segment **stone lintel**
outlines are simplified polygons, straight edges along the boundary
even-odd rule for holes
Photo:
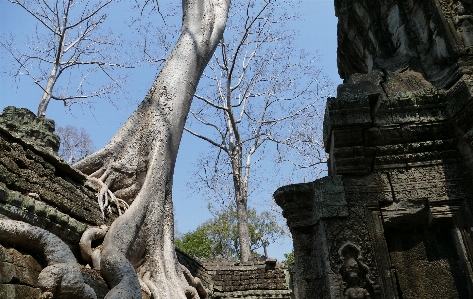
[[[285,186],[278,189],[274,194],[275,201],[283,210],[283,215],[287,220],[288,226],[292,228],[316,225],[321,219],[337,217],[344,217],[348,216],[348,212],[342,178],[341,176],[331,176],[322,178],[310,183],[297,184]]]

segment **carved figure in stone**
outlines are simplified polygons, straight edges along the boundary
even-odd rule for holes
[[[434,47],[438,61],[441,62],[445,61],[449,56],[445,42],[441,34],[440,33],[436,23],[432,20],[431,20],[429,24],[429,26],[432,32],[432,37],[434,45]]]
[[[458,33],[461,37],[464,43],[465,47],[469,47],[473,46],[473,16],[468,14],[467,13],[465,8],[463,4],[459,1],[454,7],[454,11],[456,15],[454,16],[453,20],[456,27]]]
[[[346,285],[346,287],[343,293],[343,298],[346,299],[359,299],[357,298],[367,299],[371,298],[370,292],[365,288],[369,282],[367,279],[368,267],[359,260],[360,256],[360,251],[356,245],[349,243],[342,245],[339,251],[341,258],[343,261],[343,265],[340,270],[341,274]]]

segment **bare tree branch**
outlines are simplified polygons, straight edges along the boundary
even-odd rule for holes
[[[120,88],[119,81],[126,77],[113,74],[119,69],[124,69],[133,67],[122,61],[116,61],[120,50],[120,42],[119,37],[114,37],[110,34],[102,34],[99,29],[107,17],[106,10],[114,1],[110,0],[101,0],[86,2],[78,0],[9,0],[11,4],[16,4],[37,20],[39,26],[36,26],[36,36],[29,38],[27,42],[17,41],[17,37],[11,37],[9,42],[5,41],[0,42],[1,46],[6,49],[15,63],[19,66],[17,74],[24,71],[42,91],[42,96],[39,102],[38,116],[43,117],[51,99],[64,101],[66,105],[72,105],[71,100],[107,96],[112,88]],[[69,74],[76,74],[80,83],[74,93],[73,82],[63,81],[65,71]],[[91,74],[98,75],[101,73],[109,81],[100,86],[100,80],[87,80]],[[18,50],[13,43],[25,44],[22,50]],[[74,80],[71,75],[69,80]],[[61,90],[60,95],[56,90]]]
[[[15,1],[9,0],[11,3],[19,5],[21,7],[36,19],[40,22],[49,30],[56,35],[59,35],[59,33],[53,28],[44,22],[38,15],[38,14],[33,11],[26,6],[25,3],[23,3],[19,1]]]
[[[229,150],[224,145],[220,144],[217,143],[212,140],[211,139],[199,134],[194,132],[187,128],[184,128],[184,130],[195,136],[208,142],[226,152]]]
[[[215,108],[218,109],[224,110],[228,110],[227,108],[219,105],[215,104],[212,102],[208,100],[204,97],[200,96],[196,94],[195,93],[194,97],[203,101],[209,105],[210,105]]]
[[[243,261],[245,242],[245,215],[248,199],[255,190],[261,190],[265,184],[254,183],[263,181],[272,175],[264,174],[261,178],[252,174],[263,162],[275,164],[269,155],[269,147],[275,144],[277,149],[274,153],[278,161],[284,162],[297,153],[307,152],[314,147],[320,147],[321,143],[305,143],[296,141],[303,134],[299,131],[308,128],[303,124],[306,119],[320,122],[321,118],[311,118],[310,113],[315,109],[320,98],[327,96],[326,91],[331,82],[325,82],[315,60],[311,56],[302,53],[298,56],[293,47],[293,35],[286,23],[294,17],[281,7],[285,5],[275,1],[233,0],[233,6],[224,36],[219,45],[220,49],[215,52],[203,78],[192,108],[192,117],[188,119],[187,131],[216,149],[212,153],[199,160],[199,171],[195,174],[196,181],[193,186],[201,184],[202,188],[211,188],[213,197],[223,200],[235,200],[242,233],[239,238]],[[324,155],[316,154],[315,160],[310,163],[302,163],[298,157],[292,164],[315,165],[323,163]],[[221,192],[227,190],[231,184],[233,192]],[[319,82],[322,88],[318,90],[315,82]],[[212,127],[218,130],[209,132],[208,127]],[[306,135],[313,133],[307,130]]]

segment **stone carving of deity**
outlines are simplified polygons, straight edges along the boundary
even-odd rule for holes
[[[454,16],[453,20],[456,27],[458,33],[461,37],[463,41],[465,47],[473,46],[473,16],[468,14],[467,13],[465,8],[460,1],[454,6],[454,11],[456,15]]]
[[[344,262],[340,270],[344,281],[346,283],[346,287],[343,293],[344,299],[370,299],[371,297],[369,291],[363,287],[366,283],[366,275],[368,270],[367,267],[358,260],[360,251],[355,245],[348,243],[343,246],[340,250],[340,255]]]
[[[344,265],[345,271],[345,280],[348,285],[348,287],[344,293],[344,299],[349,299],[362,298],[369,299],[370,295],[368,291],[361,287],[362,282],[360,276],[360,271],[358,263],[352,256],[346,260]]]

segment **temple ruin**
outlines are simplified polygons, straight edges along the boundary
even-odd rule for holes
[[[105,297],[110,288],[95,268],[82,257],[79,246],[82,236],[87,228],[111,224],[118,216],[118,212],[114,206],[103,217],[96,197],[100,188],[88,180],[86,176],[63,161],[57,154],[60,139],[54,133],[54,121],[37,117],[30,111],[9,106],[0,115],[0,219],[8,219],[20,221],[45,230],[60,238],[70,249],[78,263],[85,283],[92,288],[99,299]],[[229,262],[216,262],[202,263],[188,256],[176,248],[177,259],[195,276],[199,277],[211,298],[217,299],[236,298],[273,298],[290,299],[292,294],[287,282],[289,274],[285,265],[276,263],[275,259],[257,260],[242,265]],[[38,283],[38,276],[46,266],[44,257],[38,252],[0,240],[0,299],[35,299],[42,298],[42,291]],[[92,243],[93,247],[100,247],[100,239]],[[149,299],[146,293],[142,293],[144,299]]]
[[[310,183],[280,187],[274,195],[293,234],[296,267],[295,280],[296,298],[473,298],[473,230],[473,183],[472,179],[473,113],[473,0],[427,0],[423,1],[401,0],[335,0],[335,8],[338,19],[338,70],[345,83],[338,86],[337,97],[327,99],[324,127],[325,150],[329,155],[327,176]]]
[[[201,264],[177,250],[179,261],[201,280],[213,298],[380,298],[473,298],[473,13],[473,0],[334,0],[338,21],[338,70],[345,83],[338,86],[337,97],[328,99],[324,123],[325,150],[329,155],[327,176],[312,182],[281,187],[274,194],[277,203],[281,206],[294,240],[295,264],[293,282],[288,282],[288,269],[270,260],[244,265],[224,264]],[[60,238],[77,258],[84,280],[102,299],[109,289],[104,279],[81,258],[78,243],[87,227],[111,223],[119,214],[113,209],[103,218],[96,200],[98,188],[82,174],[57,157],[59,141],[54,134],[54,123],[46,119],[38,119],[29,111],[7,107],[0,117],[0,219],[19,220],[46,230]],[[38,285],[38,275],[46,265],[41,257],[9,243],[0,245],[0,298],[39,298],[42,292]]]

